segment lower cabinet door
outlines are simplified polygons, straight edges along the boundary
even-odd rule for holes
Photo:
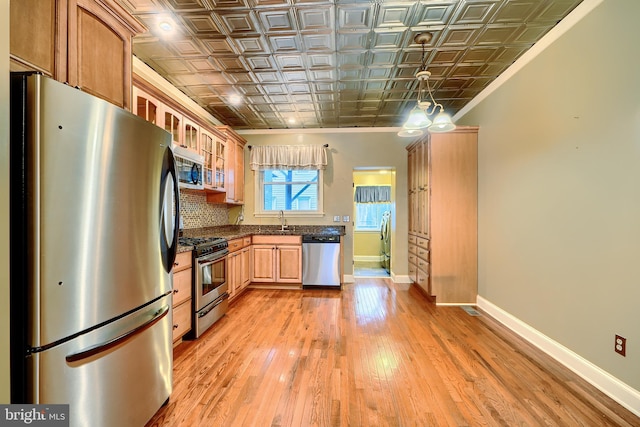
[[[192,314],[191,309],[191,298],[177,306],[173,307],[173,341],[175,342],[188,332],[191,328],[191,318]]]

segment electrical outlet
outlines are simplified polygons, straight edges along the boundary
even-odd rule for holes
[[[340,217],[339,215],[335,215],[333,218],[333,222],[340,222]]]
[[[621,355],[626,357],[626,338],[623,337],[619,335],[615,335],[615,352]]]
[[[344,215],[346,216],[343,216],[343,222],[349,222],[350,218],[348,215]]]

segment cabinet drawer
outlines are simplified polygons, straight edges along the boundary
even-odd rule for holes
[[[410,266],[412,265],[417,266],[418,264],[418,260],[416,255],[410,253],[408,256],[408,261]]]
[[[190,301],[187,301],[173,308],[173,341],[175,341],[181,337],[191,329],[191,305]]]
[[[426,272],[430,271],[429,270],[429,262],[426,261],[420,258],[417,259],[417,264],[418,268]]]
[[[418,248],[416,244],[413,244],[409,243],[408,247],[408,251],[410,254],[414,254],[417,255],[418,253]]]
[[[417,278],[416,283],[425,291],[430,295],[432,295],[429,283],[429,277],[428,273],[419,268],[417,271]]]
[[[192,262],[192,251],[187,251],[189,252],[184,252],[178,253],[175,260],[174,265],[173,271],[176,272],[189,268],[191,268]]]
[[[271,235],[254,235],[252,242],[254,244],[271,244],[275,245],[284,244],[301,244],[301,236],[297,235],[287,235],[283,236]]]
[[[243,246],[243,239],[233,239],[235,240],[231,240],[228,242],[228,246],[229,252],[234,252],[242,248]]]
[[[252,241],[251,237],[249,235],[248,237],[244,237],[242,240],[242,246],[245,247],[250,246]]]
[[[187,299],[191,298],[192,286],[191,287],[192,279],[192,269],[182,270],[174,274],[173,281],[173,304],[174,306],[179,304]]]
[[[421,247],[420,246],[417,250],[417,255],[420,259],[421,258],[426,261],[429,261],[429,250]]]
[[[408,240],[408,242],[410,245],[413,244],[415,245],[417,241],[417,237],[414,235],[409,235]]]
[[[417,246],[425,249],[429,249],[429,240],[427,239],[418,237],[416,242]]]

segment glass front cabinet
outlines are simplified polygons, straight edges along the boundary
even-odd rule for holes
[[[201,153],[204,157],[204,184],[206,189],[214,190],[220,192],[226,192],[225,169],[226,144],[224,134],[202,129],[200,135],[200,149]]]

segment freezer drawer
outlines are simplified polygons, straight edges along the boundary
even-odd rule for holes
[[[71,426],[127,426],[136,427],[143,426],[169,397],[172,387],[172,324],[170,306],[172,298],[168,296],[132,314],[77,338],[29,357],[32,402],[39,404],[57,403],[69,405]],[[160,317],[157,321],[113,346],[94,354],[90,352],[83,357],[78,356],[79,351],[91,348],[127,333],[153,320],[156,315]]]
[[[339,236],[303,236],[303,276],[302,281],[303,287],[332,287],[341,288],[340,265],[340,240]]]

